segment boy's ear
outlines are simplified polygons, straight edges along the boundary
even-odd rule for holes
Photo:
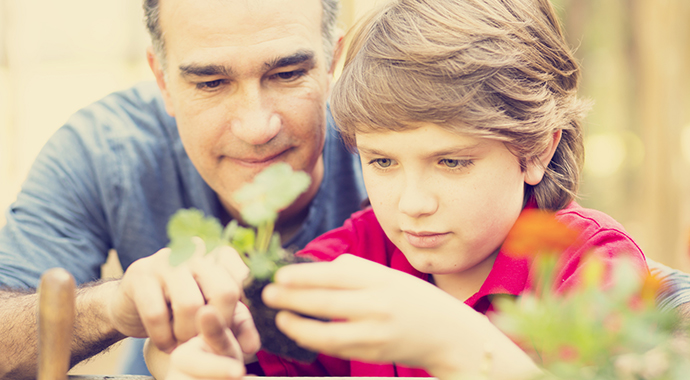
[[[560,142],[562,134],[562,130],[560,129],[553,133],[551,141],[544,151],[532,160],[527,163],[525,171],[525,183],[534,186],[540,183],[543,178],[546,168],[550,162]]]
[[[147,58],[148,63],[153,73],[159,88],[162,94],[167,112],[170,116],[175,117],[173,103],[169,92],[167,88],[167,84],[165,80],[165,74],[159,61],[152,47],[148,47],[146,52]]]

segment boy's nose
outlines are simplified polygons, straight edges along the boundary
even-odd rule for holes
[[[273,108],[270,103],[264,100],[258,90],[246,91],[242,94],[242,99],[237,104],[233,111],[233,118],[230,125],[233,135],[239,139],[251,145],[260,145],[265,144],[272,140],[280,131],[282,127],[282,117]]]
[[[408,180],[401,192],[399,203],[399,211],[411,217],[419,217],[432,214],[436,212],[438,208],[438,201],[432,191],[419,180],[410,181]]]

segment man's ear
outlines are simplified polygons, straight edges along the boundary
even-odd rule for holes
[[[553,133],[553,134],[549,144],[543,152],[533,159],[527,162],[525,172],[525,183],[534,186],[540,183],[543,178],[546,168],[550,162],[560,142],[562,134],[562,130],[560,129]]]
[[[344,37],[341,32],[334,46],[334,51],[332,61],[328,73],[333,76],[339,63],[344,50]]]
[[[146,52],[147,58],[148,63],[153,73],[159,88],[162,94],[167,112],[170,116],[175,117],[174,109],[172,100],[170,94],[168,90],[164,72],[159,60],[152,47],[148,47]]]

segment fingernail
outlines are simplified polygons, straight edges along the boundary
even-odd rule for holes
[[[285,281],[285,276],[284,271],[286,267],[281,267],[274,273],[274,277],[273,282],[276,283],[281,283]]]
[[[262,298],[265,303],[270,303],[271,301],[276,299],[277,295],[277,291],[276,286],[272,284],[268,284],[264,289],[262,293]]]

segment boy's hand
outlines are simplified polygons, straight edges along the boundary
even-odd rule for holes
[[[275,284],[267,286],[263,294],[265,303],[271,307],[331,320],[326,322],[301,317],[292,312],[282,311],[278,314],[276,321],[279,328],[300,345],[319,352],[343,358],[353,358],[379,362],[397,362],[412,366],[430,366],[427,360],[436,357],[449,350],[449,328],[458,326],[458,320],[467,316],[484,318],[459,301],[427,282],[376,263],[350,255],[342,255],[332,262],[301,264],[284,267],[276,273]]]
[[[276,318],[277,325],[283,332],[303,347],[337,357],[378,362],[395,362],[413,367],[424,368],[438,378],[453,378],[458,376],[487,375],[487,357],[495,363],[489,377],[495,379],[528,377],[534,375],[536,367],[529,357],[494,326],[482,315],[437,287],[415,277],[370,261],[350,255],[342,255],[332,262],[300,264],[283,267],[275,274],[275,283],[266,287],[263,294],[264,301],[270,307],[294,311],[281,311]],[[301,317],[298,313],[332,320],[328,322]]]
[[[200,334],[187,342],[182,344],[173,351],[170,358],[170,366],[166,378],[168,380],[217,379],[241,379],[245,374],[243,355],[240,345],[231,332],[225,325],[222,315],[212,306],[201,307],[197,315],[196,322]]]

